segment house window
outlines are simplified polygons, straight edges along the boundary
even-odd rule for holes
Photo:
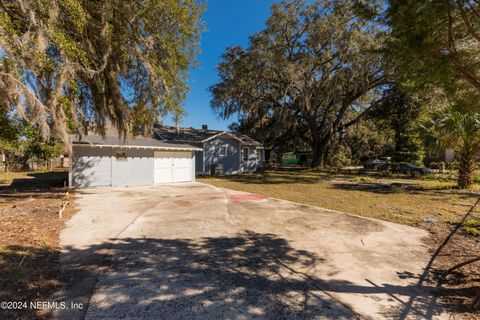
[[[119,160],[127,160],[126,152],[116,152],[116,159]]]
[[[438,158],[440,155],[440,148],[438,142],[430,148],[428,153],[430,158]]]
[[[242,149],[242,160],[244,161],[248,161],[249,159],[249,148],[247,147],[243,148]]]
[[[431,149],[429,152],[429,157],[432,158],[438,158],[439,156],[439,149],[437,148],[433,148],[435,149]]]
[[[222,157],[227,156],[227,147],[225,146],[220,146],[219,149],[219,156]]]

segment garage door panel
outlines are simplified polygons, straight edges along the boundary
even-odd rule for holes
[[[170,158],[158,157],[160,158],[155,158],[155,168],[171,168],[172,164],[172,162],[171,158]]]
[[[171,179],[171,168],[161,168],[161,167],[155,169],[155,183],[168,183],[172,182]]]
[[[154,167],[155,171],[155,183],[161,183],[184,182],[192,181],[192,157],[191,153],[187,152],[155,152],[155,163]]]
[[[191,159],[189,158],[173,158],[173,161],[174,167],[178,167],[182,168],[191,167]]]
[[[191,181],[191,168],[182,168],[174,167],[173,174],[173,182],[186,182]]]

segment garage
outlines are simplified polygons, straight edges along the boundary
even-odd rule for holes
[[[163,183],[186,182],[192,181],[192,177],[195,163],[192,160],[192,152],[169,152],[155,151],[154,155],[155,157],[155,165],[154,170],[155,183]]]
[[[189,145],[166,143],[154,138],[140,137],[125,141],[116,137],[103,137],[99,135],[89,135],[81,139],[77,137],[72,138],[72,146],[69,177],[69,185],[73,188],[82,188],[118,186],[126,187],[167,183],[176,183],[193,182],[195,178],[195,152],[200,149]]]

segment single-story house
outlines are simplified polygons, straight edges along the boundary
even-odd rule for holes
[[[134,186],[164,183],[191,182],[195,180],[195,153],[202,150],[191,145],[179,144],[171,144],[161,141],[154,136],[150,137],[136,137],[126,141],[115,136],[102,137],[96,134],[89,134],[81,139],[75,135],[71,136],[72,151],[70,156],[69,169],[69,186],[78,188],[112,186]]]
[[[450,148],[432,147],[431,148],[427,148],[427,149],[424,162],[428,165],[433,162],[439,163],[443,162],[447,164],[451,162],[455,159],[455,153],[454,149]]]
[[[154,131],[158,138],[165,143],[180,144],[188,144],[196,147],[200,149],[195,156],[195,168],[197,174],[210,174],[212,169],[218,165],[222,166],[222,173],[228,175],[250,172],[254,172],[261,168],[265,161],[264,148],[259,142],[245,135],[227,131],[209,130],[207,125],[203,125],[201,129],[172,127],[172,126],[155,126]]]

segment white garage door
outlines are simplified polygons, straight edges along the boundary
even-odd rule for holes
[[[155,183],[187,182],[192,181],[192,156],[191,152],[155,152],[154,169],[154,177]]]

